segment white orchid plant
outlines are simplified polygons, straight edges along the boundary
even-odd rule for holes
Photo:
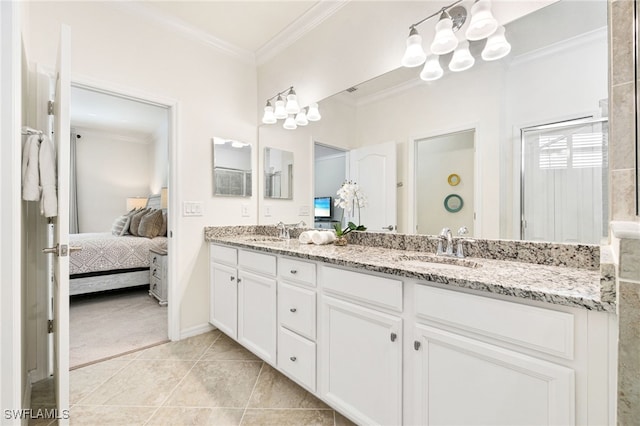
[[[338,196],[335,200],[334,205],[343,209],[342,217],[344,218],[345,212],[349,215],[357,208],[358,214],[358,225],[356,225],[352,222],[348,222],[347,228],[346,226],[343,230],[340,223],[336,223],[334,226],[337,237],[343,236],[352,231],[364,231],[368,228],[360,224],[360,209],[367,206],[367,201],[366,197],[356,182],[349,181],[345,181],[336,193]]]

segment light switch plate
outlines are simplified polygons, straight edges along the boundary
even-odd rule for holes
[[[309,214],[309,206],[305,205],[299,207],[299,216],[308,216]]]
[[[270,217],[271,215],[271,206],[269,205],[265,205],[264,208],[264,216],[266,217]]]
[[[183,201],[183,216],[203,216],[204,211],[203,208],[203,202],[199,201]]]
[[[242,204],[241,207],[241,216],[244,217],[248,217],[250,216],[249,209],[249,204]]]

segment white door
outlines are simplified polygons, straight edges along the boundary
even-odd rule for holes
[[[393,231],[397,229],[396,213],[397,215],[396,200],[397,177],[396,168],[396,142],[388,142],[383,144],[368,146],[350,151],[350,162],[349,179],[359,185],[368,201],[367,207],[360,209],[360,218],[358,222],[358,208],[353,212],[355,216],[348,218],[352,222],[366,226],[368,231]]]
[[[322,299],[322,335],[323,341],[320,355],[321,393],[325,400],[346,413],[359,424],[402,425],[402,319],[351,303],[325,296]]]
[[[276,280],[242,271],[238,273],[238,341],[266,361],[275,366],[276,362]]]
[[[237,338],[237,273],[236,269],[222,265],[215,264],[211,264],[210,303],[210,323],[219,328],[222,332],[235,339]]]
[[[417,324],[416,328],[415,355],[415,412],[411,423],[425,425],[510,425],[575,425],[575,373],[572,369],[432,327]]]
[[[69,26],[61,25],[60,43],[56,67],[54,105],[54,130],[53,139],[57,157],[57,215],[54,219],[54,244],[57,249],[53,257],[53,273],[54,271],[52,302],[54,309],[53,323],[54,343],[54,376],[57,406],[61,417],[59,425],[69,424],[65,414],[69,408],[69,248],[69,196],[70,142],[70,30]]]

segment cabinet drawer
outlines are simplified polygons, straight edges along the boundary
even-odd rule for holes
[[[154,269],[154,267],[162,269],[166,268],[165,267],[165,263],[166,255],[162,255],[152,252],[150,252],[150,268]]]
[[[296,332],[312,340],[316,339],[316,296],[315,292],[311,290],[290,285],[285,283],[279,282],[278,287],[278,316],[280,325]]]
[[[282,257],[278,259],[278,272],[280,277],[287,279],[294,280],[298,282],[310,285],[315,287],[316,283],[316,264]]]
[[[276,275],[276,257],[272,255],[257,253],[252,251],[240,250],[238,253],[238,265],[245,269],[270,275]]]
[[[277,363],[278,367],[312,391],[316,390],[316,344],[280,326],[278,336],[278,348]]]
[[[211,244],[210,249],[210,257],[212,261],[232,265],[237,265],[237,249],[229,247],[213,244]]]
[[[163,285],[164,281],[153,277],[151,277],[150,282],[150,291],[155,294],[158,299],[162,301],[167,301],[167,289],[165,285]]]
[[[526,305],[427,286],[418,284],[415,293],[417,317],[434,321],[546,353],[568,359],[574,359],[574,319],[572,314]]]
[[[324,289],[329,292],[345,296],[398,312],[402,312],[403,308],[403,292],[402,281],[388,278],[334,268],[321,265],[320,268],[319,278]]]

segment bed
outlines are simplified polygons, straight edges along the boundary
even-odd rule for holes
[[[140,237],[131,235],[117,236],[110,233],[86,233],[70,235],[70,246],[82,246],[82,250],[72,252],[70,258],[70,285],[69,290],[70,296],[138,286],[149,284],[149,249],[167,250],[167,239],[164,235],[153,238]],[[155,208],[160,208],[160,195],[150,196],[146,207]]]

